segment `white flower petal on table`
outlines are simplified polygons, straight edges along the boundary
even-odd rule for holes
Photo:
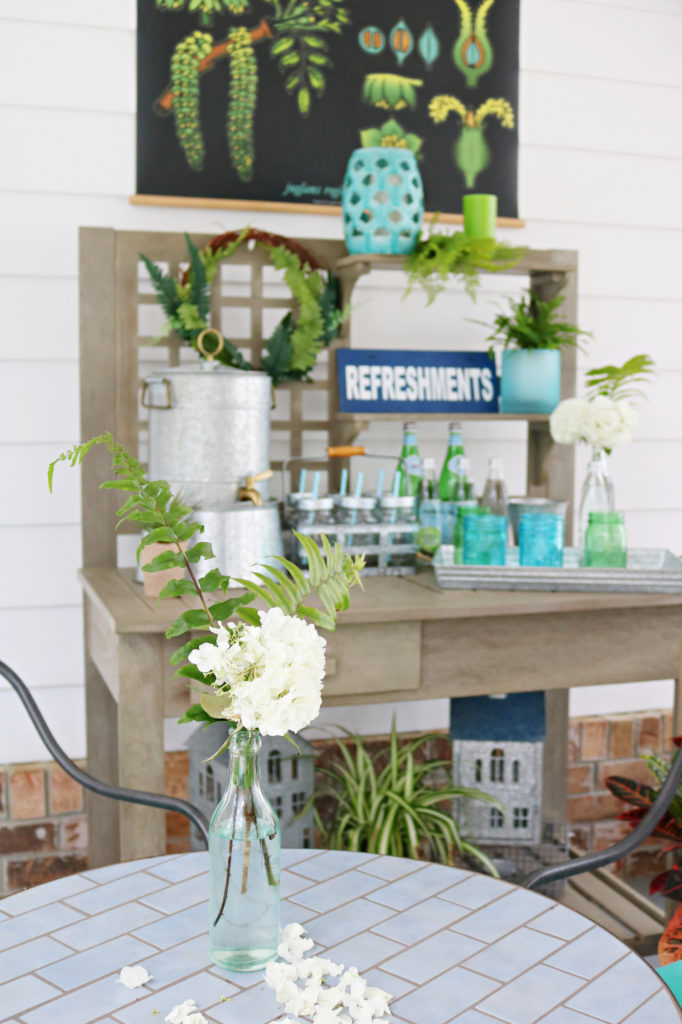
[[[152,977],[142,965],[135,966],[126,966],[121,969],[117,982],[123,984],[127,989],[142,988]]]
[[[180,1004],[176,1005],[165,1018],[166,1024],[208,1024],[202,1013],[198,1011],[196,1003],[194,999],[189,999]]]

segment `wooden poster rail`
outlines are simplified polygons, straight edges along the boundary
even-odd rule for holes
[[[250,212],[316,214],[335,216],[341,218],[342,208],[337,205],[292,203],[255,200],[238,200],[200,197],[137,194],[129,196],[129,202],[134,205],[201,208],[202,209],[230,209]],[[426,212],[423,220],[430,222],[437,216],[440,223],[461,224],[463,220],[462,214]],[[518,218],[498,217],[496,223],[501,228],[519,228],[525,226],[525,220]]]

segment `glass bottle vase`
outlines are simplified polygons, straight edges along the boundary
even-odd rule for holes
[[[614,512],[615,502],[613,481],[609,473],[605,450],[593,446],[591,457],[581,491],[579,514],[579,534],[578,547],[583,552],[586,532],[588,524],[590,512]]]
[[[210,884],[210,911],[209,942],[211,959],[221,968],[233,971],[251,971],[260,969],[276,956],[280,923],[280,826],[276,815],[262,790],[259,775],[258,756],[261,745],[260,733],[242,729],[232,734],[229,746],[229,771],[226,791],[211,820],[209,836]]]

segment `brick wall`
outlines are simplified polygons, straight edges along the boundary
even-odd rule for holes
[[[630,825],[616,818],[627,807],[609,792],[604,780],[611,775],[620,775],[644,782],[652,782],[652,776],[640,755],[651,753],[667,753],[671,750],[672,715],[671,711],[652,711],[646,713],[575,719],[571,721],[569,731],[568,818],[572,828],[574,845],[583,850],[601,850],[611,845],[630,831]],[[658,855],[663,843],[655,839],[650,839],[621,862],[611,866],[611,870],[631,876],[648,875],[663,869]]]
[[[51,761],[42,763],[0,766],[0,896],[84,869],[87,865],[87,831],[82,789]],[[648,771],[639,756],[644,753],[669,751],[672,722],[671,712],[657,712],[571,720],[569,733],[568,814],[576,845],[583,849],[604,849],[629,831],[627,824],[616,819],[625,806],[610,794],[603,783],[607,776],[617,774],[647,781]],[[171,795],[187,799],[189,758],[186,751],[166,753],[165,791]],[[653,874],[661,869],[657,854],[661,844],[651,839],[614,869],[630,875]],[[167,852],[178,853],[189,850],[189,821],[180,814],[166,814]],[[449,758],[450,743],[444,738],[442,744],[429,752],[431,756]],[[329,748],[331,741],[315,741],[316,748]],[[376,752],[375,738],[367,742],[371,753]]]
[[[32,764],[0,766],[0,895],[6,895],[12,892],[82,870],[87,867],[87,823],[83,805],[83,789],[52,761]],[[166,793],[187,799],[188,754],[184,751],[166,753]],[[189,851],[189,822],[181,814],[168,813],[167,818],[167,852],[172,853]]]

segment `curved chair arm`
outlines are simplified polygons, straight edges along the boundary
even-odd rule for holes
[[[120,787],[102,782],[80,769],[66,754],[53,735],[27,686],[9,666],[0,660],[0,673],[15,690],[27,711],[32,722],[52,757],[64,770],[82,786],[102,796],[180,813],[189,819],[197,828],[208,847],[208,822],[204,815],[190,803],[178,798]]]
[[[562,864],[538,870],[526,878],[522,884],[526,887],[532,889],[584,872],[594,870],[621,858],[632,851],[644,840],[648,838],[667,810],[682,781],[682,752],[678,751],[670,770],[655,801],[636,827],[623,839],[605,850],[585,855]]]

